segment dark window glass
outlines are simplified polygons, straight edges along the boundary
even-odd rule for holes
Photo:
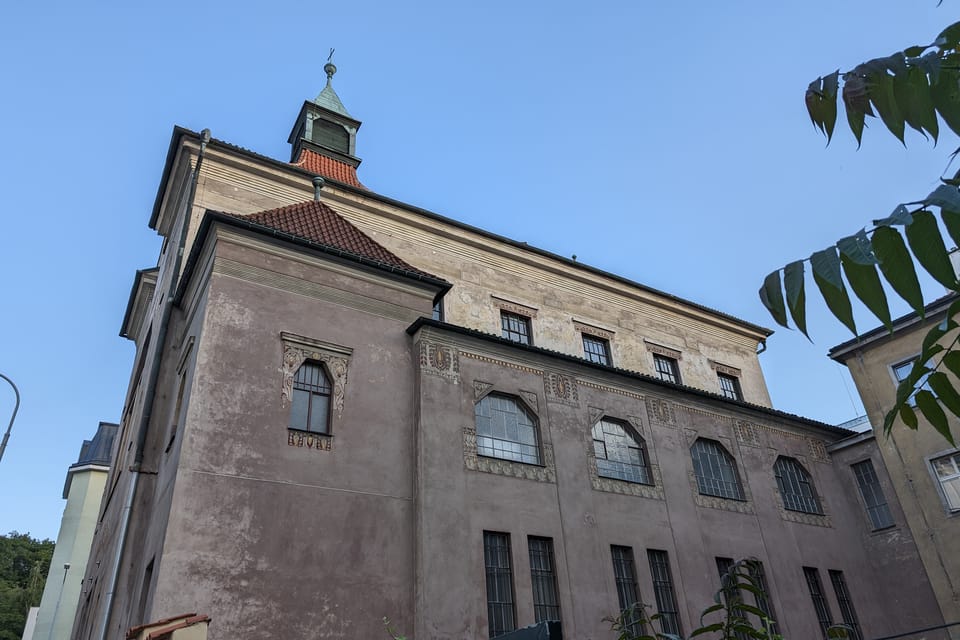
[[[655,369],[658,377],[663,380],[679,384],[681,381],[678,362],[676,359],[658,354],[654,354]]]
[[[874,467],[870,459],[862,462],[852,465],[859,489],[874,530],[881,529],[893,526],[894,522]]]
[[[814,489],[810,475],[797,460],[787,457],[779,457],[774,466],[774,470],[777,483],[785,508],[789,510],[813,514],[823,514],[819,500]]]
[[[610,362],[609,342],[605,339],[586,334],[582,334],[582,339],[584,350],[585,358],[593,362],[609,366]]]
[[[641,484],[652,484],[642,439],[634,435],[629,427],[605,418],[593,427],[592,434],[598,475]]]
[[[754,594],[755,603],[758,609],[763,611],[768,621],[763,621],[763,626],[769,633],[774,635],[779,634],[779,628],[776,622],[776,617],[762,562],[758,560],[750,560],[748,563],[749,572],[754,581],[754,586],[761,592]]]
[[[681,628],[678,608],[673,586],[667,551],[659,550],[647,550],[658,613],[662,615],[660,619],[662,633],[681,635]]]
[[[532,344],[529,318],[521,315],[503,311],[501,311],[501,317],[502,337],[512,341],[527,345]]]
[[[325,434],[329,432],[329,413],[330,387],[329,380],[322,366],[318,363],[306,362],[297,371],[294,380],[293,393],[289,424],[289,428]]]
[[[443,300],[439,299],[433,304],[432,315],[432,319],[439,321],[444,321],[444,315]]]
[[[713,440],[699,439],[692,448],[691,452],[699,493],[705,495],[715,496],[737,500],[744,500],[744,495],[733,458],[719,443]]]
[[[515,398],[490,393],[477,403],[475,411],[478,455],[499,458],[531,464],[540,464],[541,460],[536,422],[534,418]]]
[[[804,567],[803,571],[814,607],[819,624],[824,635],[826,638],[827,630],[833,623],[829,606],[824,594],[818,571],[816,568]]]
[[[834,570],[830,570],[829,575],[831,579],[844,624],[849,628],[850,640],[863,640],[859,627],[858,619],[842,571]]]
[[[729,374],[718,373],[718,379],[722,395],[728,398],[738,400],[743,400],[742,392],[739,379],[735,376],[727,375]]]
[[[528,540],[535,621],[560,620],[560,606],[558,596],[552,538],[529,537]]]
[[[484,550],[489,632],[489,637],[493,638],[516,629],[509,534],[504,533],[484,532]]]
[[[611,550],[619,607],[622,614],[632,609],[633,615],[625,622],[632,635],[636,636],[644,634],[645,630],[642,624],[642,612],[638,609],[641,605],[632,548],[624,546],[611,545]]]

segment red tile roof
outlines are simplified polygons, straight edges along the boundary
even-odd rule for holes
[[[228,213],[224,215],[280,231],[310,242],[346,252],[362,259],[373,261],[384,267],[396,269],[442,281],[442,279],[413,267],[358,229],[323,202],[308,201],[244,216]]]
[[[292,164],[327,178],[352,186],[367,189],[358,180],[355,167],[347,163],[322,155],[304,147],[300,153],[299,160]]]

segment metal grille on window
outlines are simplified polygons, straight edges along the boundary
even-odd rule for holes
[[[761,621],[763,628],[769,632],[769,635],[775,635],[779,634],[779,628],[776,622],[776,616],[772,601],[763,566],[761,561],[757,560],[748,560],[749,575],[754,579],[754,586],[760,591],[754,593],[756,607],[765,614],[766,620]]]
[[[716,563],[721,583],[721,592],[723,595],[724,603],[735,615],[746,617],[742,609],[733,610],[743,602],[742,595],[735,587],[736,583],[742,579],[736,576],[732,577],[728,575],[734,564],[733,558],[715,557]],[[736,640],[746,640],[746,635],[741,632],[734,632]]]
[[[779,457],[774,466],[774,471],[779,491],[782,497],[785,509],[804,513],[819,514],[823,513],[819,500],[813,487],[810,475],[797,460],[787,457]]]
[[[558,596],[552,538],[529,537],[528,540],[535,621],[539,622],[551,620],[560,621],[560,606]]]
[[[827,630],[833,623],[832,616],[822,588],[818,570],[816,568],[804,567],[803,571],[821,630],[826,638]]]
[[[721,373],[718,373],[718,377],[721,393],[724,396],[731,399],[739,400],[743,400],[742,392],[739,380],[737,377]]]
[[[744,500],[744,494],[732,456],[716,441],[704,439],[698,439],[691,450],[693,464],[699,492],[701,494],[737,500]]]
[[[501,317],[502,337],[512,341],[527,345],[531,344],[530,333],[530,322],[528,317],[504,311],[501,311]]]
[[[305,362],[297,371],[294,378],[293,392],[289,423],[289,428],[326,434],[329,430],[329,409],[331,388],[329,380],[321,364],[313,362]]]
[[[666,381],[679,384],[681,381],[678,363],[676,359],[654,353],[654,359],[656,372],[659,378]]]
[[[955,453],[931,461],[944,495],[948,508],[952,510],[960,510],[960,453]]]
[[[830,570],[829,575],[831,579],[844,624],[849,628],[849,636],[850,640],[864,640],[860,631],[858,619],[842,571],[836,570]]]
[[[629,428],[607,419],[602,419],[593,427],[592,434],[598,475],[641,484],[652,484],[643,440],[633,435]]]
[[[479,401],[476,406],[477,451],[479,455],[498,458],[532,464],[541,464],[537,427],[535,420],[516,399],[491,393]]]
[[[610,365],[609,342],[605,339],[586,334],[582,334],[582,339],[584,350],[585,358],[590,361],[604,365]]]
[[[871,461],[868,460],[852,465],[852,466],[866,509],[874,530],[882,529],[893,526],[894,522],[877,475]]]
[[[667,552],[660,550],[647,550],[658,613],[662,615],[660,619],[662,633],[681,635],[681,628],[677,603],[674,591]]]
[[[642,623],[642,612],[636,608],[641,606],[632,548],[624,546],[611,545],[611,550],[619,607],[622,614],[630,612],[629,619],[623,620],[633,637],[645,634],[645,629]]]
[[[484,532],[484,551],[488,617],[489,637],[493,638],[516,629],[513,589],[509,533]]]

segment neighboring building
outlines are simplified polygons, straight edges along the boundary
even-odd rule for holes
[[[69,638],[77,608],[105,485],[110,466],[111,453],[117,428],[116,424],[101,422],[93,439],[83,441],[77,461],[68,470],[62,495],[66,502],[57,539],[32,635],[23,635],[28,640],[65,640]]]
[[[382,617],[418,640],[486,637],[544,620],[559,619],[567,639],[610,637],[605,618],[640,597],[664,614],[665,630],[692,630],[720,583],[719,570],[735,558],[755,557],[770,594],[762,603],[787,638],[817,638],[828,623],[848,620],[867,638],[942,623],[900,509],[893,504],[880,534],[857,496],[854,465],[870,455],[868,442],[836,444],[854,433],[772,409],[757,355],[771,331],[711,309],[377,194],[357,180],[356,133],[361,123],[349,115],[329,83],[317,99],[304,104],[293,128],[290,164],[175,128],[150,225],[166,239],[156,268],[138,272],[121,333],[136,343],[137,352],[74,638],[118,639],[132,626],[193,611],[210,616],[210,639],[383,638]],[[897,554],[876,560],[888,538]]]
[[[898,421],[888,437],[877,435],[878,445],[921,556],[942,613],[951,622],[960,621],[960,449],[953,447],[918,413],[919,429],[911,430]],[[848,366],[871,422],[881,429],[886,413],[894,406],[899,379],[905,378],[920,352],[923,339],[929,329],[944,319],[948,307],[958,297],[951,295],[934,302],[925,309],[924,320],[914,313],[895,320],[892,333],[881,327],[831,349],[829,357]],[[950,414],[950,427],[955,438],[960,437],[960,421]],[[960,638],[959,627],[954,629],[954,637]]]

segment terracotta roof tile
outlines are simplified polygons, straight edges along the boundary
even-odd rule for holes
[[[225,215],[283,232],[304,240],[340,250],[360,258],[376,262],[385,267],[397,269],[436,280],[442,279],[413,267],[358,229],[323,202],[307,201],[245,216],[229,213]]]
[[[349,164],[320,154],[305,148],[301,150],[298,162],[292,164],[327,178],[352,186],[367,189],[359,181],[356,174],[356,168]]]

